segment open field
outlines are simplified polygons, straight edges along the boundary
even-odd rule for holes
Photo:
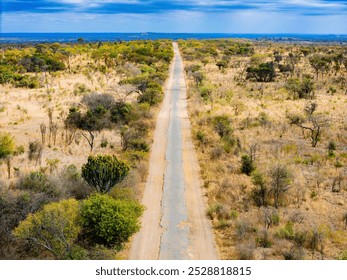
[[[201,172],[209,204],[207,214],[212,221],[222,259],[331,259],[346,258],[347,234],[347,118],[347,48],[339,45],[299,44],[278,44],[270,42],[253,42],[245,40],[181,40],[179,44],[183,55],[188,83],[189,109],[193,134],[201,168]]]

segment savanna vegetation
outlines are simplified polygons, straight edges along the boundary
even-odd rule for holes
[[[157,105],[162,101],[164,84],[173,55],[171,41],[148,41],[89,43],[80,40],[75,44],[0,45],[0,259],[107,259],[124,258],[127,241],[140,227],[139,218],[144,210],[139,201],[147,171],[147,162]]]
[[[347,233],[347,122],[346,114],[347,104],[347,49],[345,45],[310,44],[300,43],[293,44],[262,41],[254,42],[246,40],[183,40],[179,42],[183,56],[188,87],[189,109],[200,163],[205,193],[208,198],[207,214],[211,219],[222,259],[346,259]]]

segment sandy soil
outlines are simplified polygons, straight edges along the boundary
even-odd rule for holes
[[[164,179],[167,165],[165,158],[168,140],[167,133],[170,121],[172,105],[172,94],[174,79],[174,74],[179,75],[180,98],[178,102],[181,131],[183,147],[182,152],[182,162],[184,173],[185,196],[181,198],[186,200],[188,221],[181,221],[189,226],[189,244],[186,253],[190,259],[216,259],[218,258],[210,224],[205,214],[205,208],[201,188],[201,182],[198,163],[191,137],[190,124],[188,116],[186,97],[186,89],[181,57],[176,43],[174,43],[175,56],[176,64],[172,64],[170,70],[170,77],[166,85],[165,96],[157,121],[151,153],[150,160],[150,168],[142,203],[145,205],[146,209],[142,218],[142,227],[140,231],[133,239],[129,255],[129,259],[158,259],[160,254],[161,238],[164,230],[160,225],[162,213],[162,203]]]

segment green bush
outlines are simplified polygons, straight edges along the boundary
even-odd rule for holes
[[[147,103],[151,105],[152,106],[157,104],[161,102],[163,98],[163,92],[161,88],[153,87],[148,87],[145,92],[140,95],[139,94],[138,101],[140,103]]]
[[[86,234],[92,243],[104,245],[110,247],[114,246],[118,249],[122,248],[123,243],[128,241],[129,237],[140,229],[139,217],[140,217],[143,211],[143,207],[134,201],[124,200],[116,200],[107,195],[95,194],[83,202],[81,212],[83,229]]]
[[[287,222],[284,228],[280,229],[277,233],[277,236],[281,238],[284,238],[289,240],[293,240],[295,236],[295,233],[294,226],[293,222]]]
[[[40,85],[39,81],[37,77],[33,77],[26,75],[20,76],[22,75],[18,75],[15,79],[13,83],[15,86],[16,87],[21,87],[33,89],[35,88],[39,88],[40,86]]]
[[[29,190],[38,193],[45,193],[53,197],[60,197],[63,195],[63,191],[57,187],[54,183],[51,182],[47,176],[47,175],[42,172],[38,171],[33,171],[26,176],[21,180],[19,181],[18,186],[19,188],[25,190]]]
[[[208,142],[207,136],[205,132],[201,130],[197,131],[196,135],[196,139],[202,144],[207,144]]]
[[[249,176],[255,170],[255,166],[250,156],[246,155],[243,155],[241,158],[241,173],[245,174]]]
[[[314,89],[314,84],[312,80],[309,76],[304,76],[301,80],[297,78],[290,78],[287,83],[285,87],[286,87],[286,89],[292,93],[294,99],[311,99],[315,96]]]
[[[231,133],[232,129],[230,124],[230,120],[228,116],[226,115],[222,115],[218,116],[215,116],[212,121],[213,127],[214,129],[218,134],[221,138],[228,136]]]
[[[124,102],[116,102],[112,109],[111,110],[111,121],[117,123],[123,123],[127,124],[130,120],[131,115],[132,111],[132,105]]]
[[[82,166],[82,176],[91,187],[97,191],[101,193],[106,193],[110,191],[114,186],[122,181],[128,174],[130,168],[127,164],[123,162],[118,160],[116,156],[102,155],[95,156],[88,156],[88,162]]]
[[[338,258],[340,260],[347,260],[347,250],[343,250],[345,251],[341,252]]]
[[[265,206],[267,206],[269,202],[269,189],[264,174],[260,173],[261,172],[254,171],[252,174],[252,181],[255,186],[256,187],[252,189],[251,196],[253,200],[258,207]]]
[[[14,153],[15,149],[15,144],[14,139],[10,133],[0,133],[0,160],[4,159]]]
[[[336,143],[334,141],[330,141],[327,147],[328,151],[328,155],[329,157],[333,157],[334,156],[334,152],[336,149]]]
[[[262,63],[258,65],[254,66],[251,66],[246,69],[247,73],[247,79],[254,80],[258,82],[270,82],[274,81],[276,74],[273,62],[269,62],[265,63]]]
[[[146,142],[145,140],[138,139],[130,141],[129,146],[129,147],[131,150],[147,152],[149,151],[149,146]]]

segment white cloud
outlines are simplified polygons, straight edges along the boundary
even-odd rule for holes
[[[219,33],[290,33],[347,34],[347,26],[342,22],[347,22],[347,14],[334,16],[328,15],[310,16],[287,14],[275,12],[269,12],[249,10],[244,11],[217,13],[207,13],[188,11],[173,11],[160,14],[123,14],[111,15],[65,13],[55,14],[42,14],[38,17],[36,13],[8,14],[4,14],[2,18],[3,32],[185,32],[192,33],[196,32]]]

